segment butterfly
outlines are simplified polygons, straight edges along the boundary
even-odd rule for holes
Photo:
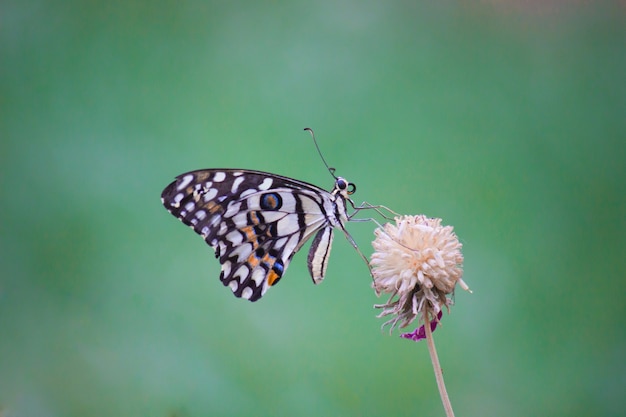
[[[330,192],[311,184],[291,178],[265,172],[241,169],[207,169],[188,172],[180,175],[164,189],[161,195],[162,203],[169,212],[194,230],[214,249],[221,266],[220,281],[230,288],[235,296],[253,301],[260,299],[270,287],[276,285],[284,275],[294,255],[310,239],[314,236],[307,258],[308,269],[315,284],[321,283],[325,276],[335,228],[341,229],[356,249],[356,245],[344,227],[344,223],[350,219],[346,209],[346,202],[357,209],[349,196],[356,192],[356,186],[343,178],[334,176],[333,170],[329,168],[335,180],[334,188]]]

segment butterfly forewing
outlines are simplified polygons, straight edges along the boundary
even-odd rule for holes
[[[225,169],[210,169],[189,172],[180,176],[162,191],[162,201],[167,210],[191,227],[213,248],[222,266],[220,278],[224,285],[229,286],[236,296],[255,301],[261,297],[269,287],[276,284],[284,274],[293,256],[312,235],[319,231],[309,255],[309,269],[315,283],[321,281],[325,272],[332,235],[332,228],[346,220],[345,203],[342,194],[332,194],[311,184],[272,174],[257,171]]]

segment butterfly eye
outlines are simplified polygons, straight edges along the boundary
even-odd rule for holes
[[[347,189],[347,191],[346,191],[348,195],[353,195],[356,190],[356,185],[352,183],[349,183],[348,181],[341,177],[337,177],[336,184],[336,188],[340,190],[341,191],[343,191]]]

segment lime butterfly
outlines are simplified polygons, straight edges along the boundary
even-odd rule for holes
[[[319,149],[312,130],[305,127],[311,134],[320,157],[335,180],[334,188],[330,192],[309,183],[271,173],[242,169],[209,169],[193,171],[179,175],[161,194],[162,203],[170,213],[192,228],[213,248],[221,266],[220,279],[224,285],[230,287],[235,296],[255,301],[262,297],[268,288],[279,282],[296,252],[315,234],[308,256],[308,269],[315,284],[321,283],[325,276],[335,228],[339,228],[370,269],[368,261],[343,225],[347,221],[373,221],[381,227],[376,220],[352,218],[362,209],[372,209],[389,220],[381,209],[397,215],[385,206],[374,206],[365,202],[356,207],[350,197],[356,190],[355,184],[334,175],[334,169],[329,167]],[[355,210],[351,215],[346,212],[346,201]]]
[[[163,204],[168,211],[203,237],[208,244],[213,247],[221,265],[220,280],[232,289],[235,296],[255,301],[262,297],[268,288],[276,284],[284,274],[293,256],[311,237],[315,235],[308,256],[308,269],[315,284],[324,280],[333,238],[333,230],[337,227],[344,231],[354,245],[343,225],[350,218],[346,210],[346,200],[354,206],[349,197],[356,189],[355,185],[337,176],[334,189],[330,192],[308,183],[274,174],[252,170],[234,169],[204,169],[181,174],[163,190],[161,197]]]

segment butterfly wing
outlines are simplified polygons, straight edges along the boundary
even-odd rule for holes
[[[280,280],[294,255],[313,234],[320,231],[311,250],[319,253],[314,262],[309,253],[309,270],[316,283],[323,279],[332,235],[332,228],[338,221],[335,215],[337,208],[334,196],[322,189],[307,183],[276,175],[257,171],[224,169],[209,169],[189,172],[181,175],[162,191],[162,201],[167,210],[201,235],[210,246],[214,248],[221,264],[220,278],[224,285],[229,286],[236,296],[255,301]],[[330,234],[321,232],[329,230]]]

